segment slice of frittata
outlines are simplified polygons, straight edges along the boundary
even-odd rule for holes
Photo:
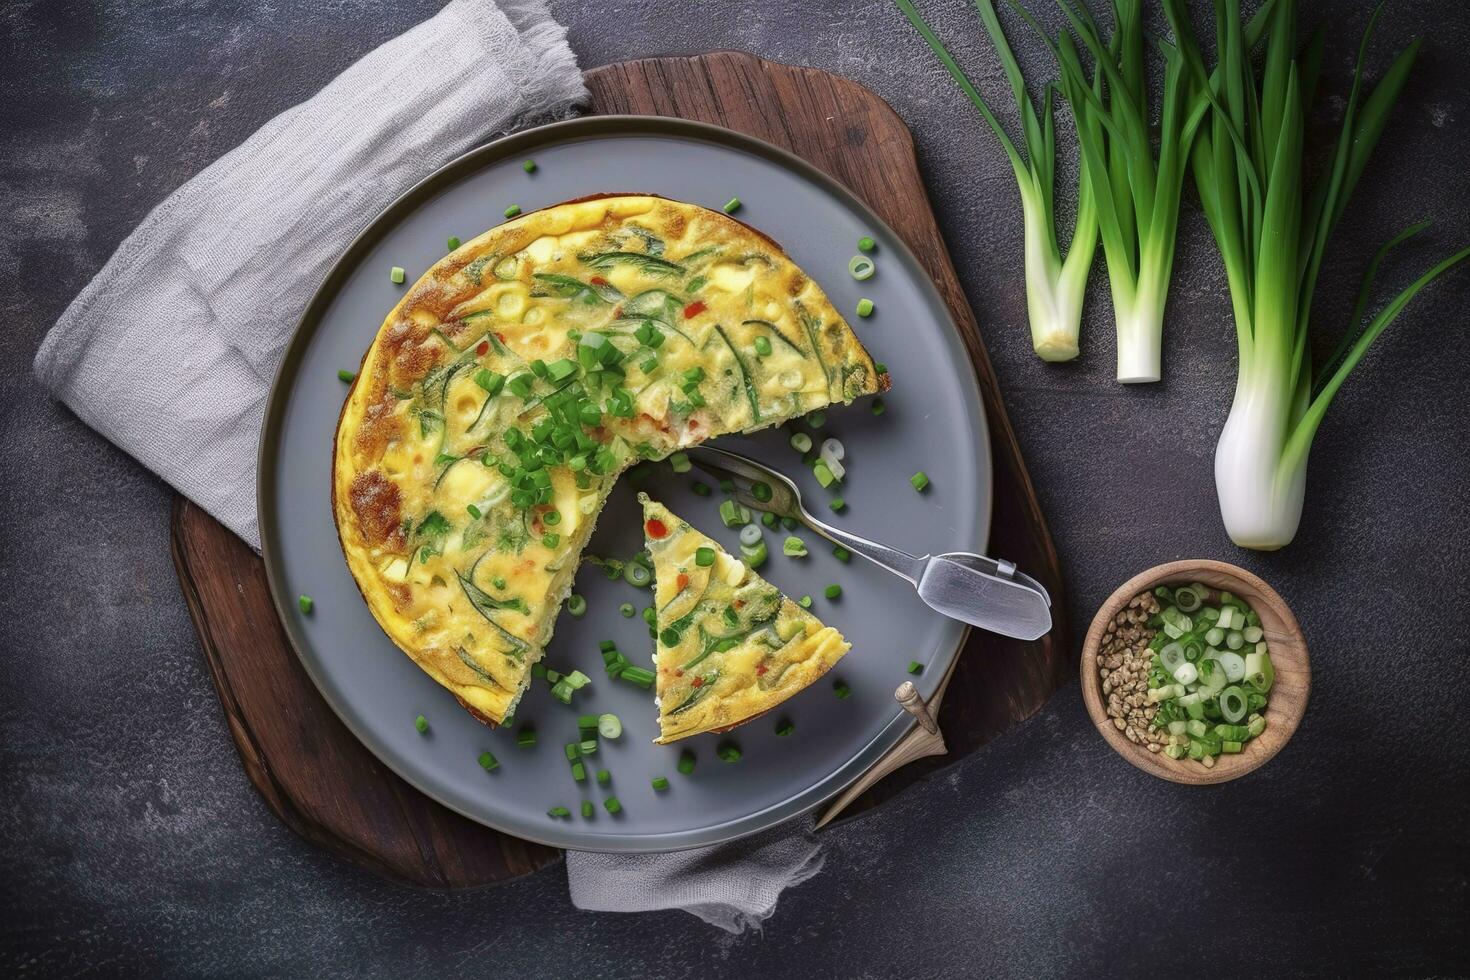
[[[660,744],[702,733],[727,730],[748,721],[778,705],[819,678],[851,648],[842,635],[777,590],[720,545],[642,493],[645,540],[655,568],[655,607],[657,611],[656,688],[660,710]]]

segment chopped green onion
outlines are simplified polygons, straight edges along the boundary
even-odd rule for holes
[[[613,713],[603,713],[597,720],[596,726],[599,734],[603,737],[613,739],[620,737],[622,730],[620,719]]]
[[[651,779],[651,786],[656,791],[665,791],[669,786],[669,780],[663,776],[656,776]]]
[[[622,806],[618,798],[614,796],[610,796],[604,802],[604,807],[609,813],[614,814],[621,812]]]
[[[769,528],[775,528],[779,520],[774,513],[768,511],[761,514],[761,523]]]
[[[695,556],[695,562],[698,567],[708,567],[713,565],[716,557],[715,552],[712,548],[700,546],[696,549]]]
[[[421,714],[416,717],[414,724],[414,728],[421,734],[428,732],[429,724],[427,718]]]
[[[886,410],[886,403],[882,397],[874,397],[870,405],[870,410],[873,415],[878,416],[883,414]]]
[[[537,737],[535,731],[528,726],[522,726],[517,733],[517,745],[521,748],[530,748],[536,745]]]
[[[691,750],[684,750],[681,754],[677,764],[677,769],[681,774],[688,775],[692,773],[695,767],[696,761],[696,756]]]
[[[844,700],[851,696],[851,688],[842,680],[834,682],[833,689],[837,698]]]
[[[762,566],[768,558],[768,549],[766,544],[763,540],[753,546],[742,544],[740,548],[742,558],[747,566],[752,569],[756,569]]]
[[[762,481],[754,481],[751,488],[751,493],[754,498],[761,502],[768,502],[772,499],[773,491],[769,484]]]
[[[504,217],[508,220],[517,216],[521,213],[521,209],[519,205],[512,204],[504,210]]]
[[[584,800],[581,804],[581,814],[584,819],[591,819],[595,813],[595,805],[589,800]]]
[[[742,207],[742,203],[738,197],[733,197],[724,204],[722,210],[727,214],[732,214]]]
[[[850,562],[851,553],[841,545],[835,545],[832,554],[838,560],[844,563]]]
[[[908,668],[908,673],[915,675],[922,673],[923,665],[917,661],[910,661]]]
[[[564,753],[569,763],[574,762],[579,758],[580,754],[579,744],[576,742],[572,742],[564,744]]]
[[[813,605],[813,598],[809,595],[804,595],[796,601],[798,605],[803,608],[808,609]]]
[[[834,583],[825,587],[824,592],[827,599],[834,600],[838,598],[842,593],[842,589],[840,585]]]
[[[876,267],[872,260],[863,255],[855,255],[849,261],[848,270],[854,279],[864,281],[872,277],[876,271]]]
[[[403,267],[393,266],[390,270],[390,281],[395,284],[401,284],[405,282],[406,274]]]
[[[522,168],[527,174],[534,173],[537,169],[537,165],[533,159],[526,159],[522,164]]]
[[[789,720],[783,720],[775,727],[775,734],[780,737],[786,737],[793,733],[795,729],[794,724]]]
[[[487,772],[495,770],[499,765],[498,761],[494,755],[488,751],[484,751],[479,756],[477,761],[481,768]]]
[[[356,373],[343,369],[339,369],[337,373],[339,380],[345,383],[352,383],[356,378]]]
[[[707,497],[712,494],[712,488],[707,484],[701,481],[695,480],[691,485],[691,489],[697,496]]]
[[[298,597],[298,607],[303,614],[311,614],[314,608],[314,600],[308,595],[303,594]]]
[[[654,607],[650,606],[643,609],[642,618],[649,627],[656,625],[656,613]]]
[[[636,610],[634,604],[627,602],[625,602],[619,605],[619,611],[624,618],[632,618],[635,614]]]
[[[832,511],[839,513],[846,509],[846,504],[844,498],[840,497],[833,497],[829,502],[829,506]]]
[[[803,557],[807,556],[808,552],[804,543],[800,538],[793,536],[788,536],[783,543],[783,553],[788,557]]]
[[[723,761],[727,763],[737,763],[742,757],[742,752],[734,743],[723,743],[717,747],[717,756]]]
[[[860,251],[866,253],[870,253],[874,251],[876,247],[876,243],[874,239],[868,236],[864,236],[858,240],[857,246]]]
[[[651,686],[655,678],[652,672],[640,667],[630,666],[623,669],[620,675],[620,679],[634,684],[646,690]]]
[[[818,410],[810,413],[806,416],[805,421],[809,428],[814,430],[818,430],[825,424],[826,418],[825,411]]]
[[[572,616],[578,618],[582,617],[587,611],[587,603],[585,598],[578,594],[573,593],[568,598],[566,606],[567,612]]]
[[[692,465],[686,452],[679,451],[670,455],[668,459],[674,473],[685,473],[690,471]]]
[[[611,779],[611,774],[609,770],[605,769],[601,769],[597,771],[595,778],[598,784],[604,786],[609,784]]]
[[[548,815],[553,818],[565,818],[570,817],[570,811],[564,806],[554,806],[547,811]]]
[[[856,306],[856,314],[861,318],[869,318],[874,311],[874,304],[871,299],[865,298],[861,298]]]
[[[541,544],[548,549],[554,550],[558,547],[560,540],[560,535],[553,532],[548,532],[542,535]]]
[[[755,337],[754,346],[756,352],[759,357],[769,357],[772,353],[773,349],[769,339],[763,335]]]
[[[584,763],[580,761],[575,761],[571,767],[571,774],[574,781],[583,782],[586,780],[586,768]]]
[[[808,452],[812,449],[813,443],[812,439],[807,433],[801,432],[796,432],[791,436],[789,441],[792,448],[798,452],[804,453]]]
[[[912,475],[909,480],[912,487],[917,491],[922,492],[929,486],[930,480],[927,474],[921,470]]]
[[[748,509],[731,499],[727,499],[721,502],[719,509],[720,517],[727,528],[741,527],[750,523],[750,513]]]
[[[447,239],[447,249],[451,252],[459,248],[461,244],[461,240],[458,237],[452,236]]]

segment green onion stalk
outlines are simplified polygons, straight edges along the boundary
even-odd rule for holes
[[[1096,65],[1090,84],[1070,32],[1064,30],[1054,39],[1013,0],[1016,7],[1047,43],[1062,70],[1058,84],[1078,123],[1077,133],[1097,212],[1113,302],[1117,336],[1117,379],[1123,383],[1152,382],[1160,379],[1163,321],[1177,237],[1178,215],[1190,143],[1200,113],[1191,113],[1187,69],[1182,60],[1166,51],[1156,151],[1145,60],[1142,0],[1112,0],[1114,32],[1107,41],[1087,8],[1058,0],[1058,6]]]
[[[1269,18],[1262,76],[1258,86],[1250,63],[1257,23],[1242,29],[1238,0],[1216,0],[1218,67],[1208,75],[1191,30],[1183,0],[1165,0],[1164,7],[1177,44],[1165,46],[1172,59],[1186,62],[1193,85],[1209,106],[1208,118],[1196,133],[1190,161],[1203,209],[1225,264],[1235,321],[1240,363],[1233,403],[1216,450],[1215,475],[1222,520],[1233,541],[1244,547],[1274,551],[1292,541],[1301,519],[1310,444],[1335,394],[1370,346],[1425,286],[1470,255],[1470,248],[1456,252],[1425,272],[1371,318],[1365,315],[1377,267],[1392,248],[1422,231],[1425,224],[1412,225],[1382,246],[1365,273],[1349,327],[1323,370],[1314,375],[1307,339],[1308,318],[1325,248],[1403,87],[1417,52],[1417,42],[1399,54],[1371,94],[1364,95],[1362,77],[1365,55],[1379,11],[1374,12],[1362,40],[1341,130],[1323,175],[1310,193],[1304,194],[1305,116],[1316,86],[1322,46],[1320,34],[1297,53],[1296,0],[1277,0],[1263,11]]]
[[[1098,239],[1097,210],[1085,162],[1079,175],[1076,219],[1065,258],[1061,253],[1057,231],[1054,194],[1055,172],[1055,148],[1054,87],[1044,88],[1040,115],[996,15],[992,0],[976,0],[977,9],[1005,69],[1021,119],[1023,156],[972,82],[954,60],[910,0],[894,0],[993,131],[1011,163],[1021,197],[1028,313],[1034,351],[1045,361],[1066,361],[1077,357],[1081,316],[1086,286]]]

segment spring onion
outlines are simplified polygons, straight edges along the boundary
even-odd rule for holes
[[[314,608],[314,600],[310,596],[302,594],[298,598],[298,607],[303,614],[311,614]]]
[[[522,726],[517,733],[517,746],[521,748],[531,748],[535,746],[537,738],[535,731],[528,726]]]
[[[723,743],[716,748],[717,756],[723,761],[727,763],[737,763],[742,757],[742,752],[738,747],[732,743]]]
[[[849,698],[852,692],[850,686],[841,680],[834,682],[833,688],[835,696],[842,701]]]
[[[604,802],[605,809],[611,814],[616,814],[622,811],[622,805],[616,796],[610,796]]]
[[[519,205],[512,204],[505,209],[503,213],[506,219],[510,219],[516,217],[521,213],[521,209]]]
[[[348,371],[344,369],[339,369],[337,373],[339,380],[345,383],[352,383],[356,378],[356,372]]]
[[[914,490],[922,492],[928,487],[930,480],[927,474],[922,470],[917,472],[910,477],[909,481]]]
[[[677,771],[684,775],[688,775],[692,773],[695,767],[696,761],[696,756],[691,750],[684,750],[681,754],[677,763]]]
[[[547,811],[548,815],[553,818],[565,818],[570,817],[570,810],[564,806],[554,806]]]
[[[405,282],[406,275],[404,267],[394,266],[390,270],[390,281],[395,284],[401,284]]]
[[[842,593],[841,586],[834,583],[825,587],[824,592],[825,597],[830,600],[834,600],[840,597]]]
[[[753,546],[742,544],[740,548],[742,558],[747,566],[752,569],[756,569],[762,566],[768,558],[768,548],[763,540]]]
[[[747,524],[741,530],[739,534],[739,540],[741,545],[748,546],[753,546],[762,541],[762,533],[758,524]]]
[[[632,618],[636,611],[635,606],[631,603],[625,602],[619,605],[619,611],[624,618]]]
[[[732,214],[742,207],[742,203],[738,197],[733,197],[723,205],[722,210],[727,214]]]
[[[653,790],[660,792],[666,790],[669,786],[669,780],[663,776],[656,776],[651,779],[651,786]]]
[[[627,666],[620,672],[620,679],[634,684],[646,690],[651,686],[654,680],[654,674],[646,669],[634,666]]]
[[[876,243],[874,239],[868,236],[864,236],[858,240],[857,246],[860,251],[866,253],[870,253],[874,251],[876,247]]]
[[[849,260],[848,270],[854,279],[864,281],[872,277],[876,271],[876,267],[873,261],[864,255],[855,255]]]
[[[587,612],[587,602],[585,598],[579,594],[572,593],[567,599],[566,608],[567,612],[572,616],[576,618],[582,617]]]
[[[605,713],[597,717],[596,726],[598,734],[602,737],[612,739],[619,738],[623,730],[620,720],[615,714]]]
[[[1336,393],[1371,345],[1425,286],[1470,256],[1470,248],[1453,253],[1412,282],[1370,319],[1364,316],[1379,264],[1393,248],[1424,230],[1425,224],[1412,225],[1384,244],[1368,265],[1345,333],[1321,371],[1313,371],[1307,335],[1313,297],[1327,244],[1381,134],[1417,55],[1417,41],[1398,54],[1371,93],[1364,95],[1364,59],[1380,11],[1374,10],[1362,38],[1341,128],[1319,182],[1304,196],[1308,119],[1322,59],[1318,42],[1297,54],[1296,0],[1279,0],[1266,12],[1270,21],[1261,81],[1254,79],[1251,50],[1265,27],[1261,13],[1242,29],[1237,0],[1222,0],[1217,25],[1219,64],[1209,77],[1181,0],[1166,0],[1164,8],[1176,40],[1169,60],[1186,63],[1210,115],[1196,137],[1190,160],[1205,216],[1221,253],[1232,298],[1239,361],[1234,400],[1215,452],[1216,487],[1223,523],[1232,540],[1240,546],[1272,551],[1292,541],[1301,520],[1310,445]]]
[[[839,496],[832,498],[829,502],[829,508],[834,512],[841,513],[846,507],[845,499]]]
[[[1150,106],[1143,10],[1138,0],[1113,0],[1114,34],[1106,40],[1089,12],[1066,2],[1058,6],[1094,60],[1098,73],[1089,80],[1070,32],[1063,31],[1055,40],[1021,8],[1016,8],[1046,42],[1061,69],[1058,86],[1079,122],[1076,128],[1085,174],[1092,190],[1112,294],[1117,335],[1117,378],[1121,383],[1150,382],[1160,379],[1162,326],[1175,248],[1180,200],[1191,142],[1202,110],[1190,102],[1187,66],[1166,47],[1160,106],[1157,120]]]
[[[792,448],[798,452],[803,453],[809,452],[812,448],[813,442],[811,438],[807,433],[801,432],[796,432],[790,438],[790,444]]]
[[[595,778],[597,783],[604,786],[609,785],[611,778],[611,774],[609,770],[601,769],[596,772]]]
[[[881,397],[874,397],[870,405],[870,413],[876,416],[882,415],[886,410],[886,404]]]
[[[477,761],[481,768],[488,772],[497,769],[499,765],[498,761],[494,755],[488,751],[484,751],[479,756]]]
[[[646,588],[652,583],[652,572],[644,565],[635,561],[628,561],[624,567],[623,577],[626,582],[636,588]]]
[[[429,723],[424,715],[420,714],[415,718],[414,727],[418,733],[423,734],[427,732],[429,727]]]
[[[851,553],[841,545],[835,545],[832,554],[839,561],[845,563],[849,562],[851,557]]]
[[[1088,178],[1088,160],[1083,160],[1077,188],[1077,216],[1065,260],[1060,253],[1054,197],[1055,151],[1053,88],[1047,85],[1042,98],[1042,112],[1038,115],[1019,66],[1006,39],[991,0],[976,0],[980,16],[1005,70],[1021,117],[1023,156],[977,90],[919,14],[910,0],[895,1],[993,131],[1010,161],[1018,185],[1022,207],[1027,306],[1034,351],[1045,361],[1065,361],[1077,357],[1081,314],[1087,280],[1098,240],[1098,215],[1092,182]]]
[[[867,298],[861,298],[856,305],[855,311],[857,316],[861,318],[867,318],[871,316],[875,308],[873,301]]]
[[[727,499],[721,502],[719,509],[720,517],[727,528],[733,528],[748,525],[751,519],[749,510],[734,500]]]
[[[533,159],[526,159],[522,165],[522,169],[528,174],[534,173],[537,169],[537,165]]]
[[[697,496],[707,497],[712,494],[712,488],[707,484],[701,481],[695,480],[691,485],[691,489]]]
[[[909,674],[916,675],[922,673],[923,665],[917,661],[910,661],[907,669]]]
[[[788,536],[783,543],[783,554],[788,557],[805,557],[809,554],[803,541],[799,538],[795,536]]]

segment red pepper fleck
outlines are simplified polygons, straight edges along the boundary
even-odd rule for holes
[[[735,599],[732,604],[736,609],[740,609],[745,605],[745,601],[741,599]]]
[[[588,280],[592,285],[605,286],[609,285],[608,280],[600,276],[593,276]]]
[[[488,352],[489,348],[488,341],[481,341],[476,348],[476,354],[483,356]]]
[[[506,339],[503,333],[499,332],[495,332],[495,335],[502,344],[506,344]]]
[[[677,589],[682,590],[688,586],[689,580],[689,576],[681,572],[676,579],[676,585]]]
[[[762,675],[767,672],[768,668],[765,664],[761,664],[756,667],[756,672],[758,676]]]
[[[666,527],[659,519],[649,519],[645,525],[645,529],[648,536],[655,539],[661,539],[669,533]]]
[[[684,318],[689,319],[694,317],[706,310],[707,306],[703,301],[696,300],[685,307],[683,311]]]
[[[675,669],[674,673],[676,677],[681,677],[684,675],[684,671],[681,669]]]
[[[691,681],[691,686],[695,688],[701,687],[704,682],[704,677],[696,677]]]

